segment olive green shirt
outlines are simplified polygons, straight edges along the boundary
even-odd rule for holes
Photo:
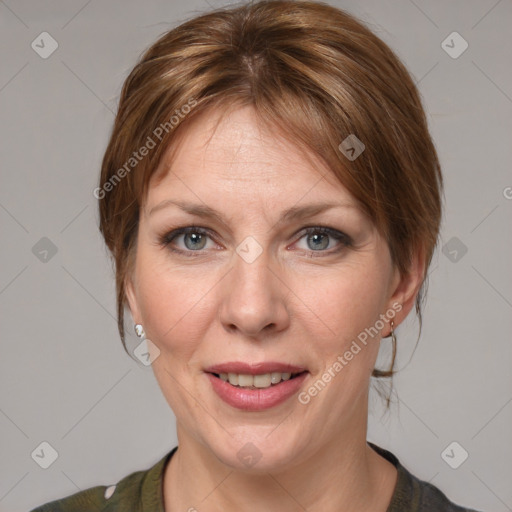
[[[48,503],[30,511],[33,512],[164,512],[163,489],[163,475],[165,466],[178,447],[175,447],[150,469],[132,473],[122,479],[116,485],[108,486],[96,486],[59,500]],[[418,479],[402,466],[395,455],[369,442],[368,444],[378,453],[392,463],[397,469],[397,482],[387,512],[478,512],[472,509],[464,508],[453,503],[436,487],[431,484]],[[192,505],[189,510],[195,510]]]

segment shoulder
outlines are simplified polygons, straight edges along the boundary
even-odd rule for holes
[[[149,469],[134,472],[126,476],[115,485],[105,485],[92,487],[60,499],[42,505],[29,512],[82,512],[86,510],[93,510],[97,512],[106,512],[120,510],[129,510],[138,511],[140,508],[133,508],[134,503],[142,507],[143,503],[152,505],[151,510],[157,511],[162,503],[161,483],[165,464],[177,449],[177,446]]]
[[[128,503],[137,503],[140,499],[141,484],[144,477],[145,471],[139,471],[130,474],[114,485],[108,486],[96,486],[79,492],[43,505],[30,512],[82,512],[86,510],[94,510],[100,512],[105,512],[111,509]],[[131,510],[127,506],[126,510]]]
[[[417,504],[417,508],[409,509],[419,512],[478,512],[475,510],[464,507],[449,500],[447,496],[437,487],[428,482],[422,481],[410,473],[402,466],[403,472],[407,473],[407,478],[403,481],[408,483],[402,488],[405,492],[409,493],[411,501],[411,505]]]
[[[395,489],[389,506],[387,512],[479,512],[473,509],[465,508],[449,500],[445,494],[437,487],[427,482],[421,480],[412,474],[401,464],[396,456],[390,452],[370,442],[368,444],[378,453],[396,466],[398,474]]]

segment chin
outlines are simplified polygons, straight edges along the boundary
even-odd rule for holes
[[[289,431],[278,434],[275,425],[261,430],[261,435],[257,435],[253,429],[248,433],[247,426],[243,426],[243,432],[237,433],[223,441],[219,440],[212,444],[206,443],[219,461],[234,470],[254,474],[263,474],[283,470],[288,466],[296,465],[297,454],[303,451],[294,441]]]

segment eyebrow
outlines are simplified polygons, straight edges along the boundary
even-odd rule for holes
[[[311,217],[333,208],[347,208],[360,210],[355,204],[349,203],[313,203],[302,206],[293,206],[283,212],[280,217],[277,224],[304,219],[304,218]],[[222,215],[214,209],[204,204],[197,204],[176,200],[167,199],[161,202],[150,209],[148,216],[150,216],[157,212],[170,206],[176,206],[190,215],[206,218],[211,218],[216,220],[220,223],[226,225],[226,221]]]

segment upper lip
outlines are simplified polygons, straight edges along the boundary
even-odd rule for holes
[[[307,370],[306,368],[284,363],[270,361],[250,364],[243,362],[229,362],[213,365],[203,370],[208,373],[230,373],[250,375],[255,375],[275,372],[288,373],[300,373]]]

